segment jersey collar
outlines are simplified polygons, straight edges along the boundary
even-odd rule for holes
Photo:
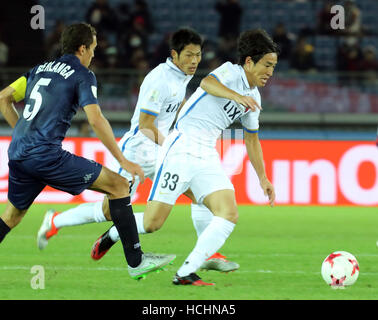
[[[84,67],[81,63],[79,59],[76,55],[72,54],[65,54],[60,58],[64,61],[70,61],[70,62],[80,66]]]
[[[254,89],[252,88],[251,88],[247,79],[246,74],[244,68],[240,65],[238,65],[241,71],[241,74],[244,85],[249,89]]]
[[[173,63],[172,58],[168,57],[166,61],[166,63],[169,67],[178,72],[181,76],[185,77],[185,80],[190,81],[191,78],[192,80],[193,75],[187,75],[179,68]]]
[[[69,60],[74,60],[80,63],[80,61],[78,57],[74,54],[65,54],[61,57],[66,59]]]

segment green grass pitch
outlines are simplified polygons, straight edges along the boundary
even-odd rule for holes
[[[0,245],[0,299],[85,299],[170,300],[283,300],[290,299],[295,300],[332,299],[341,300],[378,299],[378,251],[376,244],[378,237],[378,208],[346,207],[301,207],[277,206],[273,208],[265,206],[239,206],[239,223],[220,252],[241,265],[238,271],[226,274],[210,271],[198,271],[204,281],[217,283],[215,287],[174,286],[171,282],[172,277],[195,245],[196,235],[190,219],[190,206],[176,206],[162,229],[153,234],[141,235],[142,248],[145,252],[175,253],[177,257],[175,262],[160,273],[154,273],[139,281],[131,279],[127,272],[121,244],[116,244],[102,260],[95,262],[90,257],[90,249],[95,239],[110,226],[110,222],[72,227],[61,229],[56,237],[52,238],[44,251],[39,251],[36,245],[36,235],[45,211],[52,207],[58,210],[69,209],[69,205],[49,205],[35,204],[30,209],[23,221],[10,233]],[[360,265],[360,275],[355,285],[344,290],[331,290],[320,276],[321,263],[328,254],[337,250],[348,251],[355,255]],[[30,269],[36,265],[44,266],[45,274],[45,289],[33,289],[31,285],[33,274]],[[142,211],[144,206],[134,206],[134,212]],[[0,204],[1,213],[6,205]]]

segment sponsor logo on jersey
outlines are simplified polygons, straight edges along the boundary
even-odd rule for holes
[[[232,121],[234,121],[242,115],[244,113],[238,108],[239,107],[231,102],[233,101],[229,101],[226,105],[223,106],[223,110],[225,111],[227,115],[230,119]]]

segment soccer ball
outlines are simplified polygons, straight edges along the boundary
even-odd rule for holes
[[[321,271],[322,276],[326,283],[335,289],[344,288],[353,285],[356,281],[359,275],[359,265],[357,259],[351,254],[347,252],[343,251],[337,251],[332,253],[326,257],[322,264]]]

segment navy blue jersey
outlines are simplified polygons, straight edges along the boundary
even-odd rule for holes
[[[45,63],[37,66],[32,69],[24,75],[27,81],[24,99],[25,105],[24,110],[14,129],[10,146],[8,150],[8,155],[10,160],[20,160],[42,156],[45,157],[52,153],[57,152],[61,150],[62,141],[65,137],[67,131],[71,124],[71,120],[76,113],[78,108],[91,104],[98,104],[97,97],[97,82],[94,73],[82,65],[77,57],[71,54],[67,54],[54,61]]]

